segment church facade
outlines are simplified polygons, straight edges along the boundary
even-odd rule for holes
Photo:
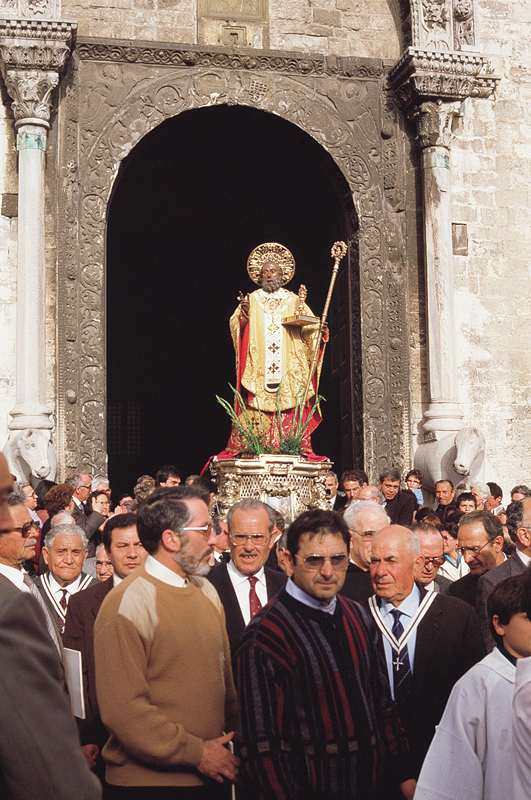
[[[22,450],[30,444],[45,453],[41,473],[56,455],[60,476],[80,466],[104,475],[107,468],[106,300],[106,215],[121,164],[143,138],[165,121],[186,111],[219,105],[244,106],[283,118],[319,143],[341,200],[348,253],[341,279],[342,323],[331,330],[334,365],[340,384],[343,467],[364,465],[374,480],[383,466],[412,467],[415,453],[465,429],[485,437],[482,479],[495,480],[506,489],[531,477],[527,443],[531,325],[527,311],[531,241],[528,152],[531,60],[528,5],[512,0],[270,0],[133,0],[58,4],[58,0],[3,0],[0,24],[0,62],[3,78],[0,147],[1,226],[0,251],[0,446]]]

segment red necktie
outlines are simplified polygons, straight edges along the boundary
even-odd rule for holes
[[[63,588],[62,591],[63,595],[59,602],[60,606],[66,611],[67,607],[67,601],[66,597],[68,593],[67,589]]]
[[[250,612],[251,618],[263,607],[258,597],[255,586],[258,580],[255,576],[250,576],[248,579],[250,583],[249,601],[250,605]]]

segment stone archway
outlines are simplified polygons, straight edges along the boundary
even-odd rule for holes
[[[269,54],[247,55],[178,47],[134,47],[121,42],[98,43],[80,41],[70,69],[60,133],[61,164],[65,164],[59,185],[58,302],[61,309],[58,338],[58,454],[67,469],[82,463],[99,472],[106,467],[105,412],[104,277],[106,208],[121,161],[147,132],[164,120],[185,110],[221,103],[246,105],[279,115],[308,133],[329,153],[348,182],[360,226],[349,242],[350,269],[359,270],[362,317],[362,370],[363,394],[358,407],[363,407],[365,464],[372,472],[391,462],[400,466],[407,454],[408,360],[407,356],[404,235],[397,197],[402,193],[400,144],[396,117],[386,105],[384,90],[385,69],[380,61]]]

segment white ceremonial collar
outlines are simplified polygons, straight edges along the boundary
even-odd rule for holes
[[[397,610],[410,618],[409,624],[404,626],[404,630],[398,641],[387,625],[385,618],[391,619],[391,611],[396,610],[392,604],[381,598],[382,609],[378,604],[376,594],[369,599],[369,606],[376,623],[382,634],[388,641],[393,649],[399,654],[406,645],[436,597],[438,593],[432,592],[427,592],[419,604],[420,591],[416,585],[409,596],[403,600]]]

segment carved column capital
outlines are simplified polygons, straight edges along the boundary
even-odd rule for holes
[[[53,89],[59,84],[59,74],[54,71],[30,70],[18,69],[16,70],[7,70],[4,78],[7,90],[13,100],[12,104],[17,128],[24,124],[40,125],[49,129],[49,121],[51,109],[51,96]]]
[[[5,20],[0,20],[0,68],[8,91],[13,101],[12,105],[17,128],[24,124],[32,124],[48,128],[52,102],[52,92],[59,82],[59,76],[65,65],[70,54],[76,30],[76,23],[58,21],[30,19],[26,20],[19,19]]]
[[[443,102],[439,100],[422,102],[410,110],[410,118],[415,122],[417,130],[417,139],[422,149],[429,147],[442,147],[449,150],[454,136],[452,125],[454,118],[461,115],[460,102]]]
[[[463,100],[469,97],[493,98],[500,78],[493,74],[487,60],[481,54],[468,52],[427,50],[415,47],[409,47],[389,72],[389,83],[401,105],[405,108],[423,101],[448,100]]]

